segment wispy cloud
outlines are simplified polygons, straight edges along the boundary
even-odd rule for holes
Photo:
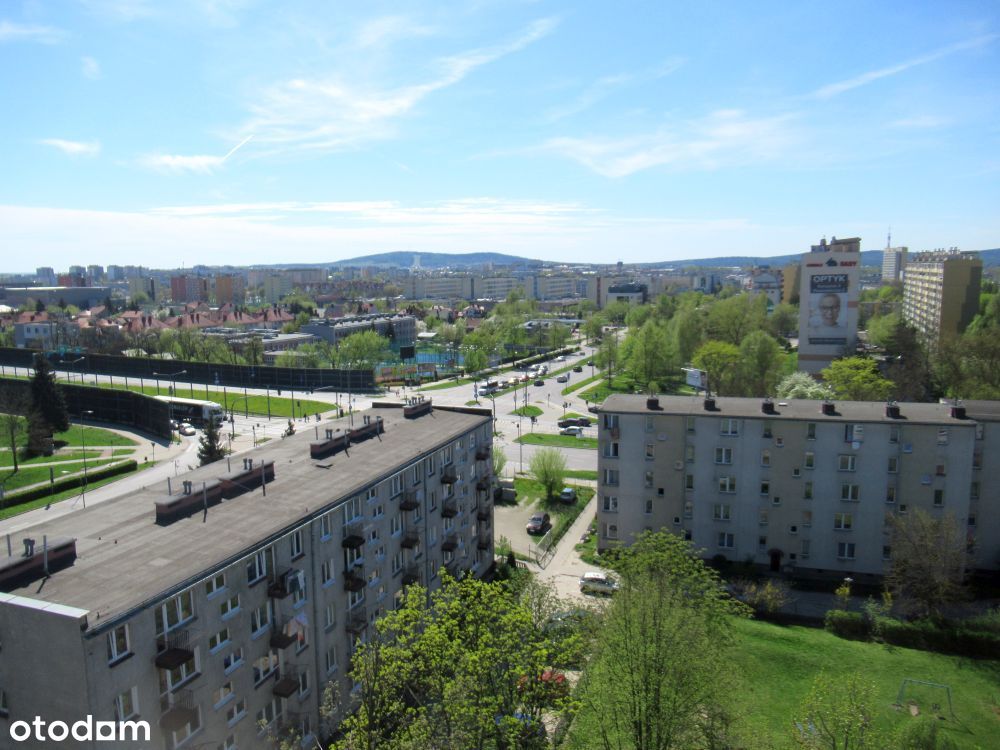
[[[705,118],[680,124],[651,133],[619,138],[578,138],[566,137],[551,139],[541,146],[541,150],[569,158],[606,177],[618,178],[659,166],[670,166],[680,168],[714,168],[771,159],[784,152],[798,137],[791,127],[794,114],[754,118],[739,110],[718,110]]]
[[[1000,38],[999,34],[989,34],[977,37],[944,47],[927,54],[890,66],[866,72],[852,78],[826,85],[812,92],[810,96],[817,99],[828,99],[851,90],[885,78],[899,74],[913,68],[936,61],[960,52],[980,48],[988,45]]]
[[[186,172],[200,174],[211,174],[216,170],[224,165],[229,158],[254,137],[249,135],[223,155],[187,155],[149,154],[139,158],[139,163],[144,166],[155,170],[164,172],[181,173]]]
[[[635,73],[626,73],[601,76],[582,90],[575,100],[565,105],[550,108],[544,116],[547,121],[554,122],[583,112],[623,87],[645,83],[667,76],[683,65],[685,61],[681,58],[672,58],[654,68]]]
[[[22,41],[34,42],[46,44],[55,44],[60,42],[67,36],[66,32],[60,29],[48,26],[19,24],[5,20],[0,20],[0,43]]]
[[[440,58],[436,61],[437,75],[426,81],[396,88],[365,87],[336,78],[323,80],[294,79],[272,87],[251,108],[252,116],[241,129],[243,133],[254,133],[257,142],[272,151],[293,150],[311,150],[330,151],[346,149],[358,144],[388,137],[395,121],[410,112],[431,94],[459,83],[476,69],[519,51],[549,34],[558,23],[553,18],[543,18],[534,22],[511,41],[495,46],[470,50],[457,55]]]
[[[926,114],[898,119],[889,123],[889,127],[903,129],[933,129],[943,127],[952,123],[952,119],[948,117]]]
[[[65,154],[72,156],[96,156],[100,151],[100,143],[96,141],[88,142],[84,142],[54,138],[40,139],[38,143],[55,148]]]
[[[431,26],[420,24],[410,17],[403,15],[388,15],[373,19],[363,24],[356,35],[356,46],[363,48],[383,47],[403,40],[429,36],[435,33],[435,29]]]
[[[101,76],[101,68],[99,62],[95,59],[88,56],[81,57],[81,72],[84,77],[91,80],[98,80]]]

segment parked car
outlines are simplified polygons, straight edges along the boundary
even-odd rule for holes
[[[599,413],[599,405],[595,404],[593,404],[588,406],[587,410],[592,413],[596,414]]]
[[[559,428],[563,428],[573,426],[578,426],[575,418],[563,418],[558,421],[557,424]]]
[[[564,435],[577,437],[581,437],[583,434],[583,428],[576,426],[568,426],[561,429],[559,434]]]
[[[178,430],[180,426],[177,420],[171,419],[170,422],[170,427],[172,431],[176,431]]]
[[[589,417],[576,417],[576,424],[581,427],[589,427],[592,423],[592,421]]]
[[[550,517],[548,513],[536,513],[530,517],[526,525],[527,534],[536,535],[544,534],[551,526]]]
[[[579,583],[581,593],[588,594],[593,594],[612,595],[619,587],[617,581],[610,576],[602,572],[594,571],[588,571],[582,576]]]
[[[577,365],[573,367],[573,372],[577,373],[581,373],[583,371],[583,367],[581,365]]]
[[[196,434],[196,430],[191,424],[187,423],[181,423],[179,427],[179,431],[180,435],[187,436],[192,436]]]
[[[591,366],[593,367],[595,363],[593,359],[592,359],[587,362],[588,367],[589,366]]]
[[[564,503],[569,504],[576,502],[577,494],[575,489],[571,487],[565,487],[560,491],[559,500]]]
[[[569,375],[567,374],[564,374],[557,376],[556,381],[559,383],[565,383],[569,381]]]
[[[559,362],[563,362],[567,359],[565,355],[561,355],[557,357],[555,361]]]
[[[537,386],[544,386],[544,380],[540,378],[534,381],[534,385]]]

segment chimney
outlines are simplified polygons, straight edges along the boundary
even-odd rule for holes
[[[775,414],[774,404],[771,398],[765,398],[761,404],[761,409],[762,413],[767,414]]]
[[[950,412],[952,418],[957,419],[966,419],[966,408],[962,405],[957,403],[952,406]]]
[[[24,549],[25,547],[24,557],[32,557],[34,553],[35,539],[27,537],[23,539]]]
[[[652,410],[659,410],[659,399],[656,397],[648,397],[646,403],[647,409]]]
[[[885,410],[885,414],[887,418],[894,419],[899,419],[901,413],[900,408],[896,402],[891,401],[886,404]]]
[[[823,415],[831,416],[835,415],[835,406],[833,402],[829,401],[824,401],[821,407],[821,411]]]
[[[710,397],[706,397],[704,400],[704,409],[707,411],[716,411],[716,402],[714,398]]]

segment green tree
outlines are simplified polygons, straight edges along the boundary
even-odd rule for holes
[[[707,342],[698,348],[692,359],[694,366],[708,372],[708,379],[711,390],[719,395],[739,395],[741,354],[737,346],[727,342],[711,340]]]
[[[536,479],[544,488],[547,500],[553,498],[563,485],[566,469],[566,462],[564,456],[557,448],[538,448],[531,457],[530,466],[531,470]]]
[[[62,392],[57,384],[55,375],[47,359],[41,354],[35,354],[34,359],[34,371],[30,386],[29,433],[28,452],[35,455],[47,452],[50,446],[51,437],[54,432],[62,432],[69,429],[69,417]]]
[[[775,338],[783,339],[790,333],[798,330],[798,324],[799,310],[797,306],[786,303],[780,303],[776,305],[766,321],[767,329]]]
[[[673,534],[644,532],[621,556],[616,566],[622,575],[621,587],[612,600],[598,633],[594,652],[579,686],[581,706],[570,732],[570,748],[610,750],[685,750],[689,748],[718,748],[731,746],[731,704],[734,688],[730,654],[733,644],[731,631],[732,615],[746,616],[748,608],[728,596],[716,573],[705,565],[691,545]]]
[[[815,679],[810,691],[800,707],[793,731],[793,738],[797,745],[805,750],[882,750],[886,745],[887,738],[875,727],[875,702],[876,690],[874,682],[858,673],[831,675],[821,671]]]
[[[198,454],[201,466],[220,460],[225,457],[226,453],[222,443],[222,437],[219,428],[214,419],[209,419],[206,423],[203,433],[199,441],[199,447]]]
[[[941,343],[934,357],[934,367],[938,381],[942,383],[949,395],[969,399],[1000,400],[1000,336],[995,329],[968,331],[959,338]]]
[[[593,344],[601,341],[603,334],[603,328],[607,323],[607,319],[599,313],[593,313],[584,321],[583,330],[589,344]]]
[[[243,354],[248,365],[253,366],[259,366],[263,364],[263,357],[264,351],[261,337],[254,335],[247,340],[243,348]]]
[[[767,305],[767,298],[763,295],[756,295],[741,293],[714,303],[708,313],[708,327],[711,337],[738,346],[750,332],[765,328]]]
[[[834,398],[834,392],[827,384],[819,382],[807,373],[803,372],[796,372],[788,375],[778,384],[775,390],[776,397],[783,399],[802,399],[825,400]]]
[[[679,361],[683,364],[691,362],[696,351],[706,340],[704,313],[695,307],[685,306],[672,318],[669,329],[672,336]]]
[[[891,563],[886,576],[886,583],[903,611],[911,615],[939,617],[945,606],[966,597],[964,582],[969,562],[965,535],[951,513],[936,519],[920,509],[910,514],[890,516]]]
[[[832,361],[827,368],[821,371],[822,377],[833,390],[836,398],[855,401],[882,401],[888,399],[894,390],[893,382],[883,377],[879,372],[877,363],[873,360],[862,357],[848,357]]]
[[[0,387],[0,428],[3,432],[3,436],[11,452],[13,464],[13,472],[15,473],[19,470],[18,461],[20,449],[19,442],[26,429],[26,418],[31,404],[23,391],[8,383],[2,383]]]
[[[609,384],[610,384],[620,365],[620,345],[617,332],[611,331],[603,336],[595,358],[598,367],[605,369]]]
[[[349,335],[340,341],[335,352],[337,366],[346,369],[373,369],[379,362],[388,358],[390,354],[388,341],[377,333],[369,330]]]
[[[743,395],[761,397],[773,393],[785,367],[785,355],[779,344],[768,334],[760,330],[750,332],[744,339],[739,346],[742,389]]]
[[[673,364],[672,349],[664,327],[653,318],[648,318],[641,328],[630,333],[623,349],[627,349],[627,361],[629,371],[636,382],[644,384],[665,381]]]

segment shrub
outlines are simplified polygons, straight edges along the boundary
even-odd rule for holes
[[[869,633],[869,628],[864,616],[860,613],[837,610],[829,610],[826,614],[824,621],[825,629],[840,637],[857,640],[867,640]]]
[[[82,487],[85,478],[81,475],[59,480],[52,484],[48,484],[6,496],[6,507],[10,507],[78,487]],[[137,463],[134,459],[103,467],[87,472],[87,480],[89,484],[105,478],[137,470]]]

